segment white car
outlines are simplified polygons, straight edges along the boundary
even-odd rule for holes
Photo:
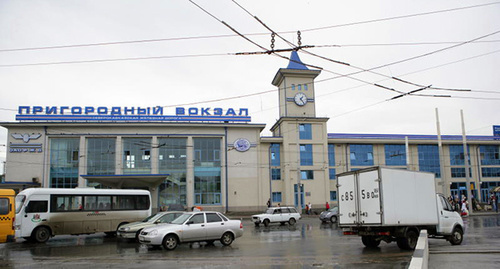
[[[300,219],[301,217],[300,213],[293,207],[269,207],[265,213],[252,216],[252,220],[257,227],[262,223],[267,227],[271,223],[279,223],[283,224],[287,222],[291,225],[295,225],[296,221]]]
[[[155,247],[162,246],[168,250],[174,250],[180,243],[191,242],[199,242],[204,241],[210,244],[217,240],[226,246],[230,245],[235,239],[243,235],[243,226],[240,220],[230,220],[220,212],[205,211],[207,212],[187,212],[180,216],[169,224],[165,224],[143,229],[139,236],[139,242],[146,245]]]

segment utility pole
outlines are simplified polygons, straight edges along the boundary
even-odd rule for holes
[[[436,118],[437,129],[438,145],[438,152],[439,156],[440,170],[442,186],[442,193],[447,197],[449,196],[448,191],[449,193],[449,186],[446,186],[447,184],[445,176],[444,161],[444,154],[442,144],[440,126],[438,110],[438,108],[435,108]]]
[[[472,194],[471,190],[470,179],[470,169],[468,152],[466,139],[465,126],[463,114],[463,110],[460,110],[461,117],[462,133],[463,146],[464,154],[465,172],[467,184],[466,188],[467,192],[467,199],[469,206],[469,214],[473,214]]]

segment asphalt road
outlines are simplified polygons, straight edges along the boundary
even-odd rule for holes
[[[213,245],[197,244],[183,244],[173,251],[168,251],[161,249],[149,249],[134,242],[106,237],[102,234],[78,236],[56,236],[44,244],[28,243],[21,239],[17,242],[0,244],[0,267],[7,268],[159,268],[407,268],[411,259],[412,252],[400,250],[395,243],[387,244],[382,242],[379,248],[371,249],[365,248],[358,236],[344,236],[336,225],[323,224],[315,217],[301,219],[295,226],[283,225],[274,225],[268,228],[255,226],[246,218],[243,222],[245,231],[243,237],[237,238],[231,246],[223,247],[218,241]],[[430,239],[430,268],[499,268],[500,260],[500,214],[489,216],[475,216],[465,219],[466,231],[463,244],[459,246],[452,246],[445,240]]]

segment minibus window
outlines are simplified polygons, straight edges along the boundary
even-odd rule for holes
[[[17,195],[15,199],[16,214],[20,212],[25,201],[26,197],[25,195]]]
[[[31,201],[28,204],[27,208],[26,206],[26,213],[43,213],[48,211],[48,201]]]
[[[7,215],[9,212],[9,199],[7,198],[0,198],[0,215]]]

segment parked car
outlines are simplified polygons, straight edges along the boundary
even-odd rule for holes
[[[189,242],[201,242],[205,241],[209,244],[213,244],[218,239],[223,245],[228,246],[237,238],[243,236],[243,226],[240,220],[231,220],[219,212],[206,211],[204,212],[186,212],[173,221],[169,224],[161,225],[143,229],[139,236],[139,242],[148,246],[156,247],[161,246],[168,250],[174,250],[179,244]]]
[[[126,224],[120,226],[117,231],[117,235],[119,238],[130,239],[134,239],[138,240],[139,235],[141,231],[145,228],[151,227],[156,225],[169,223],[175,219],[183,214],[185,212],[175,211],[168,212],[160,212],[154,215],[152,215],[140,222],[134,222]]]
[[[252,216],[252,220],[257,227],[262,223],[266,227],[268,227],[270,223],[278,223],[285,224],[287,221],[291,225],[295,225],[296,221],[300,219],[301,217],[300,213],[293,207],[269,207],[265,213]]]
[[[321,212],[319,219],[324,223],[329,221],[332,223],[336,223],[338,218],[338,207],[333,207],[329,209],[329,210]]]

